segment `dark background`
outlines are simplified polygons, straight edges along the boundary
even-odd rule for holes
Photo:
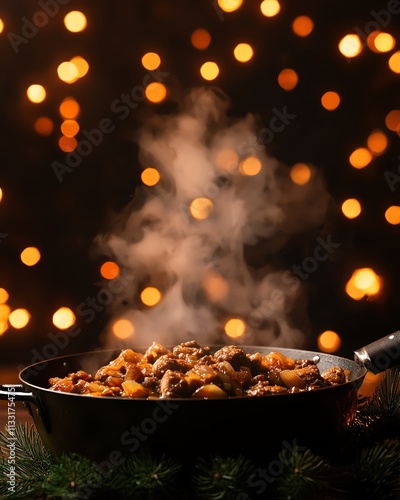
[[[33,318],[23,330],[8,329],[0,338],[1,359],[5,362],[31,363],[33,348],[39,351],[48,341],[47,333],[57,331],[50,320],[55,309],[65,304],[73,310],[88,297],[95,297],[102,281],[98,269],[104,258],[93,250],[93,238],[106,227],[111,215],[120,212],[131,200],[141,179],[137,145],[131,136],[149,112],[168,114],[177,110],[182,99],[194,86],[216,86],[231,98],[230,115],[240,117],[252,112],[267,127],[275,107],[296,114],[296,119],[268,144],[268,153],[285,163],[309,162],[321,169],[333,201],[327,222],[334,242],[340,242],[340,249],[310,277],[308,285],[308,312],[313,333],[309,345],[315,349],[317,335],[328,328],[337,331],[344,341],[338,354],[351,357],[354,349],[399,328],[399,228],[386,223],[384,213],[389,206],[400,204],[397,184],[392,192],[383,173],[399,173],[399,136],[385,127],[385,118],[390,110],[400,108],[399,76],[390,71],[386,62],[391,54],[375,54],[365,46],[361,55],[349,61],[338,52],[338,41],[356,28],[368,35],[375,17],[371,12],[388,12],[388,2],[368,1],[321,1],[283,2],[281,12],[270,20],[259,13],[259,1],[247,0],[237,12],[225,14],[211,1],[190,2],[181,0],[69,2],[59,6],[59,12],[15,53],[7,35],[21,32],[24,17],[30,20],[42,7],[37,1],[0,2],[0,16],[6,24],[0,40],[1,75],[0,80],[1,131],[0,184],[4,194],[0,206],[0,233],[5,234],[0,243],[0,286],[8,290],[10,308],[27,307]],[[59,182],[50,164],[54,161],[66,162],[58,146],[60,118],[57,107],[70,94],[81,104],[80,127],[91,131],[105,117],[113,118],[116,128],[81,164]],[[158,106],[144,101],[123,120],[118,120],[110,109],[111,102],[141,83],[146,73],[139,60],[146,51],[158,51],[162,60],[161,71],[167,72],[168,100]],[[383,278],[383,292],[372,300],[353,301],[343,290],[355,267],[371,267]],[[369,134],[378,127],[389,136],[389,149],[363,170],[352,169],[347,158],[354,149],[365,144]],[[71,340],[64,353],[96,348],[107,311],[103,311],[89,325],[81,324],[84,333]],[[89,74],[70,86],[57,79],[57,64],[76,55],[84,57],[90,64]],[[82,10],[88,18],[88,27],[81,33],[69,33],[63,26],[63,16],[71,10]],[[288,268],[302,261],[315,247],[315,239],[310,238],[284,255]],[[312,34],[303,39],[292,33],[291,23],[297,15],[310,15],[315,25]],[[277,84],[277,75],[285,66],[297,70],[300,84],[289,93]],[[209,30],[213,41],[204,53],[191,47],[190,34],[199,27]],[[256,51],[251,63],[239,64],[232,56],[233,47],[240,41],[248,41]],[[364,209],[359,217],[349,221],[340,212],[340,204],[348,197],[358,197]],[[207,58],[219,62],[221,70],[219,78],[208,85],[197,71]],[[42,104],[31,104],[24,93],[31,82],[44,84],[48,97]],[[43,255],[39,263],[31,268],[20,263],[20,252],[27,246],[37,246]],[[32,129],[37,116],[48,115],[56,124],[50,137],[40,136]],[[337,90],[342,100],[338,110],[329,113],[321,106],[320,97],[328,90]],[[384,17],[382,28],[400,41],[399,14]]]

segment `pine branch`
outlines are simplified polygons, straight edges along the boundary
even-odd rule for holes
[[[42,484],[43,491],[47,499],[59,498],[65,500],[85,499],[93,496],[102,484],[102,477],[99,470],[90,459],[81,456],[77,454],[69,454],[55,458]]]
[[[105,486],[124,495],[123,498],[148,499],[158,500],[164,498],[176,498],[175,494],[177,489],[176,478],[182,466],[172,458],[167,457],[165,454],[158,458],[152,457],[147,449],[142,451],[127,458],[123,464],[115,467],[112,471],[110,480],[105,483]]]
[[[234,499],[239,498],[241,493],[245,494],[248,487],[249,478],[255,473],[255,468],[253,464],[243,456],[229,457],[214,456],[207,460],[200,458],[196,464],[193,480],[195,491],[200,498],[213,500],[226,499]]]
[[[357,455],[354,465],[353,494],[357,493],[358,498],[373,498],[398,499],[400,494],[400,441],[387,441],[362,450]]]
[[[363,443],[372,442],[379,443],[386,439],[398,439],[400,435],[400,367],[386,371],[371,398],[365,398],[360,402],[357,410],[356,417],[350,429],[349,435],[352,440],[359,445]]]
[[[3,455],[8,455],[10,444],[14,444],[15,448],[16,464],[18,472],[21,476],[34,474],[41,475],[46,474],[51,461],[50,454],[43,444],[40,437],[33,424],[29,428],[27,423],[23,424],[17,423],[14,429],[7,429],[0,433],[0,449]]]
[[[0,432],[0,449],[2,453],[2,459],[0,463],[0,491],[3,498],[24,498],[31,499],[40,496],[42,492],[41,483],[43,479],[46,475],[50,466],[50,455],[44,446],[37,431],[33,425],[29,428],[27,422],[25,425],[17,423],[15,428],[6,428],[5,432]],[[9,481],[11,477],[16,480],[13,486]]]
[[[292,452],[284,447],[279,454],[279,460],[283,467],[283,471],[276,481],[276,490],[281,498],[289,498],[293,500],[301,500],[305,498],[316,498],[315,494],[330,490],[329,478],[333,476],[334,469],[325,459],[313,454],[309,449],[302,452],[299,448],[295,447]]]

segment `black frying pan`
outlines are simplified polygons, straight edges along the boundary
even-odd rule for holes
[[[116,357],[121,351],[98,351],[60,357],[30,365],[19,373],[21,385],[0,385],[0,399],[7,400],[11,393],[18,401],[24,401],[30,412],[43,442],[53,454],[77,452],[104,463],[104,468],[120,462],[122,456],[135,452],[145,446],[156,453],[166,452],[170,455],[197,456],[206,453],[240,453],[262,457],[266,451],[294,445],[294,441],[317,451],[321,448],[337,450],[355,414],[358,390],[368,370],[377,373],[400,364],[400,330],[355,352],[355,362],[341,357],[310,351],[273,347],[241,346],[245,352],[266,354],[278,351],[293,359],[319,359],[320,373],[333,366],[339,366],[351,372],[349,383],[301,393],[225,399],[186,399],[152,400],[109,397],[92,397],[49,390],[48,379],[55,376],[62,377],[81,369],[92,373]],[[212,346],[213,352],[222,346]]]

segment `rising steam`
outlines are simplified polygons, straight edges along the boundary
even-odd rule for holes
[[[258,137],[255,119],[251,116],[238,120],[230,120],[227,115],[229,100],[214,89],[196,89],[191,93],[179,114],[151,117],[140,130],[137,139],[140,148],[142,165],[157,168],[162,178],[154,187],[140,186],[131,205],[115,219],[111,231],[98,236],[96,243],[100,252],[118,262],[124,287],[111,305],[110,331],[106,333],[105,345],[113,347],[127,345],[149,345],[154,341],[169,344],[195,339],[201,344],[222,343],[239,343],[301,347],[304,339],[305,303],[302,283],[281,264],[280,254],[293,236],[317,227],[326,215],[329,197],[318,170],[314,168],[309,182],[301,187],[290,180],[289,167],[268,156]],[[134,327],[133,335],[121,342],[110,332],[113,322],[120,318],[128,319]],[[240,318],[245,324],[245,333],[231,341],[224,332],[224,325],[230,318]],[[153,286],[162,292],[162,300],[153,307],[145,306],[140,299],[140,293],[146,286]],[[124,272],[134,278],[123,281]]]

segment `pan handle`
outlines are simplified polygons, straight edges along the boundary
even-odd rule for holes
[[[32,393],[24,391],[24,386],[21,384],[0,384],[0,400],[17,401],[22,401],[37,404],[36,399]]]
[[[400,330],[395,332],[366,346],[355,351],[354,356],[356,361],[361,363],[370,371],[375,374],[381,373],[387,369],[393,368],[400,365]]]

